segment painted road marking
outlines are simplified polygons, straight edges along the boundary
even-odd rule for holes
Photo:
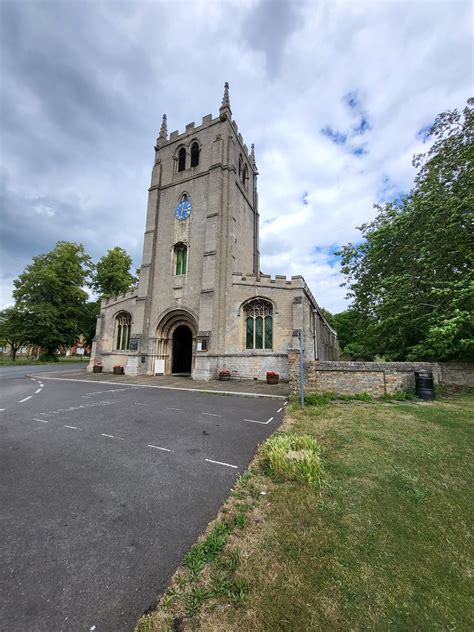
[[[65,408],[63,408],[46,412],[41,412],[37,414],[39,414],[48,416],[58,414],[65,412],[67,413],[82,409],[93,407],[98,407],[116,404],[117,403],[121,403],[117,400],[115,401],[101,401],[97,402],[87,403],[83,405],[76,406],[72,406]]]
[[[35,391],[35,395],[36,394],[40,392],[41,392],[41,390],[43,389],[39,388]]]
[[[32,418],[36,421],[43,423],[50,423],[46,420],[36,418]]]
[[[68,425],[64,425],[65,428],[75,429],[76,430],[80,430],[80,428]]]
[[[102,433],[102,436],[119,440],[124,440],[124,438],[119,437],[108,434]]]
[[[270,423],[273,419],[273,417],[272,417],[265,422],[256,420],[247,419],[245,419],[243,420],[249,422],[254,423],[266,425]]]
[[[23,398],[25,399],[19,400],[18,404],[19,403],[22,403],[30,399],[32,397],[30,394],[30,396]]]
[[[218,414],[216,414],[203,412],[200,414],[204,415],[218,417],[222,417],[222,415]]]
[[[285,400],[284,405],[287,405],[288,401],[286,401]]]
[[[0,412],[2,412],[6,410],[7,409],[4,408],[0,409]]]
[[[156,449],[168,452],[173,452],[173,450],[172,450],[158,446],[150,444],[147,444],[147,447]]]
[[[44,386],[43,383],[39,382],[39,386],[42,388]]]
[[[277,412],[278,413],[280,413],[282,411],[282,407],[278,409]]]
[[[182,409],[178,408],[166,407],[166,409],[170,410],[174,410],[179,411]]]
[[[230,464],[223,462],[221,462],[209,459],[206,458],[205,461],[207,461],[207,462],[220,465],[236,469],[238,469],[238,467],[239,466]]]

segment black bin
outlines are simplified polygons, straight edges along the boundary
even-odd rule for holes
[[[433,401],[435,397],[433,378],[432,372],[428,370],[421,370],[415,373],[415,391],[417,396],[422,399],[426,401]]]

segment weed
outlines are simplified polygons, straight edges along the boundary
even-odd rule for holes
[[[293,480],[305,483],[310,486],[315,486],[319,481],[321,469],[321,463],[319,453],[319,448],[314,438],[309,435],[300,435],[293,433],[286,434],[276,434],[269,439],[261,446],[260,451],[263,469],[267,474],[279,477],[286,480]]]
[[[236,571],[239,565],[240,561],[240,549],[236,548],[231,551],[229,558],[229,568],[232,572]]]
[[[233,582],[232,583],[228,591],[227,595],[231,601],[235,606],[240,607],[244,605],[247,596],[248,590],[247,584],[244,579],[240,579]]]
[[[190,592],[184,595],[184,603],[186,615],[189,617],[193,616],[198,612],[201,607],[203,603],[210,595],[209,591],[202,587],[203,586],[195,585]]]
[[[234,524],[237,528],[241,529],[245,527],[247,521],[246,517],[246,513],[240,512],[234,516]]]

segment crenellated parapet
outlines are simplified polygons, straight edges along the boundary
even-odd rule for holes
[[[289,279],[284,275],[276,275],[273,277],[267,274],[261,274],[257,277],[256,273],[248,273],[234,272],[232,275],[232,283],[235,284],[261,287],[294,289],[303,289],[307,287],[303,277],[300,275],[293,276]]]
[[[123,293],[110,298],[101,300],[101,308],[109,307],[112,305],[117,304],[130,299],[137,298],[138,294],[138,286],[136,286],[127,291]]]

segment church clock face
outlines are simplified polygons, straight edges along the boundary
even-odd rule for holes
[[[191,214],[192,208],[192,204],[187,198],[180,201],[176,207],[175,213],[178,220],[185,220],[189,218]]]

